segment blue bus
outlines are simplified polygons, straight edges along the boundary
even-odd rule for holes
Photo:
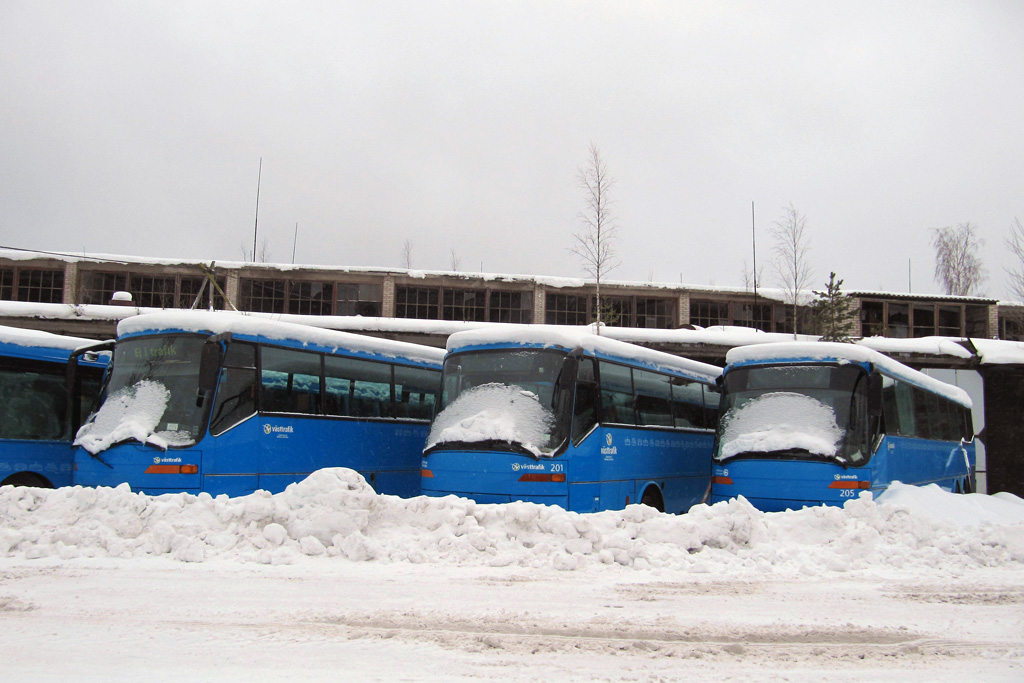
[[[0,485],[29,486],[50,488],[70,485],[72,481],[72,436],[82,417],[93,409],[109,354],[100,351],[93,340],[58,335],[34,330],[0,327]],[[68,360],[73,356],[77,357],[79,370],[74,381],[69,386],[66,371]]]
[[[126,481],[134,490],[154,494],[177,492],[243,495],[259,489],[275,492],[321,468],[344,466],[360,472],[377,492],[411,497],[419,494],[419,462],[439,388],[444,350],[229,312],[167,311],[128,318],[120,322],[111,368],[99,409],[80,430],[75,441],[75,484],[112,487]]]
[[[631,503],[642,503],[662,511],[683,512],[706,499],[710,486],[711,458],[719,399],[715,383],[720,368],[570,328],[515,325],[455,333],[449,337],[443,375],[441,398],[422,459],[423,494],[438,496],[453,494],[484,503],[524,501],[555,505],[580,513],[621,508]]]
[[[791,342],[742,347],[729,351],[722,379],[722,414],[716,440],[712,489],[712,503],[742,495],[759,510],[775,511],[820,505],[840,505],[866,491],[881,492],[895,481],[916,485],[935,483],[951,492],[975,491],[975,455],[970,398],[964,391],[923,374],[873,350],[852,344]]]

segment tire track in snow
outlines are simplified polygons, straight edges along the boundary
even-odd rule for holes
[[[337,628],[344,638],[390,639],[395,638],[429,642],[443,647],[475,652],[494,650],[511,654],[624,653],[683,658],[728,657],[775,662],[838,661],[885,663],[905,662],[908,667],[924,659],[939,656],[961,659],[988,657],[1024,657],[1024,649],[1003,643],[933,638],[903,630],[848,627],[821,628],[765,627],[736,630],[694,627],[681,629],[647,628],[624,625],[620,627],[539,624],[531,625],[487,618],[468,620],[407,613],[393,616],[374,615],[324,618],[313,623],[329,629]]]

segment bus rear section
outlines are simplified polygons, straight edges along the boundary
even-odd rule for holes
[[[518,500],[559,506],[570,510],[570,501],[566,472],[566,460],[555,458],[541,460],[527,455],[502,451],[500,445],[488,450],[456,450],[434,449],[423,462],[421,486],[423,494],[433,496],[455,495],[469,498],[479,503],[506,503]]]
[[[730,350],[723,376],[722,417],[716,437],[711,499],[714,503],[742,495],[759,510],[774,511],[820,505],[841,505],[867,491],[882,493],[894,480],[913,485],[935,484],[954,493],[974,491],[974,450],[969,398],[962,390],[934,379],[871,350],[850,344],[793,342]]]
[[[737,459],[722,465],[717,465],[713,468],[711,502],[715,503],[728,500],[741,495],[757,509],[767,512],[781,511],[825,504],[839,506],[872,488],[871,469],[847,469],[832,463],[801,460],[787,460],[783,457],[770,459]]]
[[[72,484],[72,435],[80,422],[83,409],[87,413],[92,409],[109,356],[95,341],[61,336],[39,331],[0,327],[0,485],[59,487]],[[67,374],[68,359],[78,353],[79,371],[72,379]]]

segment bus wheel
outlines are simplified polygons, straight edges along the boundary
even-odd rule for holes
[[[660,512],[664,512],[664,504],[659,490],[654,486],[650,486],[645,489],[640,502],[641,505],[646,505],[656,509]]]
[[[0,483],[0,485],[7,485],[21,487],[54,488],[52,484],[43,477],[37,474],[29,472],[22,472],[12,475]]]

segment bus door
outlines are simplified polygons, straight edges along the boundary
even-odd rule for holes
[[[202,489],[214,495],[224,493],[232,496],[248,494],[259,488],[258,473],[261,463],[259,439],[263,426],[256,415],[257,399],[259,386],[256,368],[256,347],[248,343],[235,341],[227,344],[219,377],[211,379],[207,364],[215,361],[210,357],[204,357],[201,372],[200,390],[213,394],[210,386],[216,386],[214,401],[210,414],[208,434],[200,443],[203,451],[201,470],[203,477]]]

